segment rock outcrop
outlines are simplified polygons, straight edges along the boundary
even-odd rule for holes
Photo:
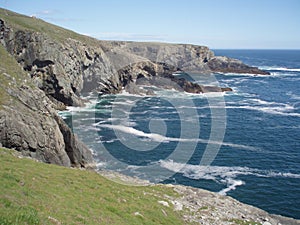
[[[5,47],[9,53],[15,57],[18,62],[30,75],[33,81],[55,104],[59,110],[65,106],[82,106],[84,103],[80,97],[80,93],[94,90],[100,93],[118,93],[128,84],[137,77],[145,73],[149,76],[162,76],[188,88],[183,88],[183,90],[195,93],[203,92],[198,85],[183,84],[171,75],[175,71],[182,71],[203,74],[208,74],[214,72],[234,72],[243,73],[266,74],[265,72],[253,67],[248,66],[239,61],[225,57],[215,57],[213,52],[208,47],[185,44],[148,43],[130,42],[106,41],[98,41],[91,38],[81,36],[46,23],[36,18],[23,17],[22,19],[34,24],[34,29],[26,29],[10,22],[9,16],[15,17],[20,15],[7,11],[7,22],[0,18],[0,41]],[[50,32],[39,32],[39,29],[43,31],[42,26],[49,28]],[[152,65],[141,68],[140,64],[145,64]],[[217,88],[209,88],[208,90],[212,91],[217,90]],[[138,65],[138,68],[127,68]],[[55,34],[50,33],[52,30]],[[133,71],[138,73],[130,73]],[[194,86],[195,90],[191,90]]]
[[[62,107],[61,103],[67,106],[82,106],[83,103],[80,97],[81,90],[88,91],[97,88],[101,79],[102,84],[110,83],[110,88],[118,85],[118,80],[113,77],[114,73],[106,57],[101,48],[94,48],[69,37],[64,43],[52,39],[48,36],[38,32],[23,30],[17,30],[7,26],[3,20],[0,20],[0,40],[10,54],[14,56],[23,69],[29,73],[34,83],[52,100],[57,103],[59,109]],[[101,73],[101,78],[94,76],[99,76]]]
[[[107,52],[114,52],[115,55],[119,54],[122,55],[130,55],[135,57],[135,59],[131,59],[131,63],[137,63],[136,56],[141,57],[145,60],[148,60],[155,63],[165,64],[174,69],[188,73],[207,74],[214,72],[231,73],[237,73],[260,74],[266,75],[270,73],[261,70],[256,67],[252,67],[245,64],[238,60],[222,56],[214,56],[214,53],[207,47],[188,44],[177,44],[136,42],[106,41],[100,41],[101,47]]]
[[[240,60],[232,59],[227,57],[221,56],[217,56],[212,58],[207,62],[207,66],[211,69],[210,70],[214,72],[229,73],[245,73],[252,74],[267,75],[271,74],[269,72],[261,70],[256,67],[252,67],[242,63]]]
[[[0,53],[1,57],[0,68],[0,90],[1,94],[0,117],[0,142],[2,146],[16,149],[26,156],[32,157],[44,162],[65,166],[84,167],[86,168],[93,167],[93,160],[91,151],[84,146],[71,131],[53,108],[53,104],[43,91],[39,89],[31,82],[30,77],[19,66],[15,60],[4,50],[3,46],[0,45]]]

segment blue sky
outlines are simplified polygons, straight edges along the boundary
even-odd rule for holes
[[[59,0],[0,0],[1,7],[27,15],[34,15],[44,20],[75,31],[101,39],[145,41],[155,41],[198,44],[205,45],[215,49],[219,48],[274,49],[300,49],[300,0],[180,0],[153,0],[149,1],[143,0],[87,0],[83,1]]]

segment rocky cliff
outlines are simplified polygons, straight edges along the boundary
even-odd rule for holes
[[[210,91],[227,91],[231,88],[208,87],[202,86],[183,79],[179,79],[172,75],[175,71],[195,72],[202,74],[209,74],[215,72],[232,72],[265,74],[265,72],[245,65],[239,61],[223,57],[215,57],[212,51],[206,47],[184,44],[144,43],[128,42],[101,41],[81,35],[47,23],[39,19],[24,16],[0,8],[1,77],[2,81],[1,88],[1,98],[7,100],[1,105],[0,136],[0,141],[4,146],[18,149],[26,154],[46,162],[69,166],[69,165],[84,166],[92,162],[91,154],[58,116],[55,109],[63,109],[67,106],[81,106],[85,103],[80,97],[82,92],[96,91],[100,94],[120,92],[124,88],[130,92],[139,92],[137,85],[148,84],[195,93]],[[20,82],[14,83],[18,73]],[[9,67],[4,59],[9,59]]]
[[[106,41],[100,41],[99,43],[104,51],[112,53],[113,51],[114,55],[120,54],[124,56],[124,55],[138,56],[143,58],[138,58],[138,60],[144,59],[157,63],[162,63],[178,70],[189,73],[206,74],[217,72],[228,73],[243,73],[269,75],[269,73],[261,70],[256,67],[252,67],[245,64],[238,60],[222,56],[215,56],[213,51],[212,51],[207,47],[188,44],[176,44],[160,43],[138,42],[107,41]],[[130,60],[133,62],[138,61],[136,59]]]
[[[31,82],[30,78],[15,61],[15,59],[8,55],[4,48],[0,44],[0,54],[1,58],[0,65],[0,91],[1,95],[0,100],[0,144],[3,146],[16,149],[26,156],[32,157],[47,163],[51,163],[65,166],[86,167],[93,167],[93,160],[91,152],[77,138],[65,124],[54,109],[53,104],[43,91],[39,89]]]
[[[215,57],[213,52],[208,47],[185,44],[147,43],[130,42],[98,41],[63,29],[34,18],[27,17],[4,10],[2,10],[2,18],[0,22],[0,40],[10,54],[14,56],[23,69],[29,73],[34,83],[60,108],[66,105],[80,106],[84,103],[80,98],[80,93],[95,90],[101,93],[117,93],[128,84],[134,82],[140,74],[147,78],[162,75],[170,78],[173,72],[180,71],[208,74],[214,72],[230,72],[264,74],[268,74],[256,68],[248,66],[239,61],[225,57]],[[148,65],[141,69],[141,63]]]

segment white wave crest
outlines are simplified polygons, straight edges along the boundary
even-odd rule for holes
[[[300,72],[300,68],[294,68],[278,67],[274,67],[262,66],[264,67],[260,67],[260,69],[265,70],[281,71],[296,72]]]
[[[296,113],[290,112],[291,108],[290,106],[284,107],[285,108],[279,107],[268,107],[250,106],[227,106],[226,109],[236,109],[234,108],[242,109],[246,109],[251,110],[264,112],[265,113],[278,115],[287,116],[300,117],[300,113]]]
[[[300,117],[300,113],[294,112],[295,108],[295,105],[291,105],[286,103],[274,102],[269,102],[264,100],[258,99],[247,99],[241,102],[238,102],[238,105],[234,105],[237,103],[233,102],[229,102],[227,106],[226,105],[226,109],[244,109],[258,111],[266,113],[271,114],[286,116]]]
[[[99,124],[98,125],[99,127],[112,129],[115,130],[134,135],[139,137],[143,137],[151,139],[152,141],[159,142],[196,142],[210,144],[227,146],[240,149],[251,150],[253,151],[258,150],[255,147],[238,144],[231,143],[225,142],[221,142],[209,140],[201,139],[195,139],[177,138],[167,137],[160,134],[152,133],[146,133],[142,131],[135,129],[136,128],[120,125]]]
[[[245,182],[241,180],[228,179],[227,182],[228,186],[229,185],[228,187],[223,189],[220,192],[219,190],[219,194],[224,195],[228,194],[226,193],[232,190],[235,190],[237,186],[240,186],[245,184]]]
[[[196,180],[204,179],[207,180],[211,180],[225,184],[227,187],[218,192],[223,195],[232,190],[235,190],[237,186],[245,184],[245,182],[236,178],[241,175],[248,175],[260,177],[267,177],[265,178],[274,177],[282,177],[287,178],[300,179],[300,174],[286,173],[279,172],[266,170],[262,170],[246,167],[237,167],[215,166],[207,166],[178,163],[171,160],[160,160],[159,165],[164,168],[174,172],[183,174],[183,176]]]
[[[100,124],[102,125],[98,125],[103,128],[107,128],[119,131],[130,134],[141,137],[145,137],[154,140],[152,141],[161,142],[167,142],[169,138],[166,137],[162,135],[154,133],[146,133],[142,131],[135,129],[136,128],[120,125],[116,125]]]
[[[300,96],[295,94],[291,92],[289,92],[285,94],[291,97],[290,98],[298,100],[300,100]]]

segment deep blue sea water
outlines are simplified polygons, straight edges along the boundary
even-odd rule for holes
[[[215,84],[224,87],[231,87],[235,91],[222,94],[207,94],[195,95],[168,90],[153,89],[158,96],[136,96],[125,93],[100,97],[91,93],[85,97],[92,102],[83,108],[73,108],[61,114],[72,127],[74,132],[94,151],[100,169],[110,169],[156,182],[184,184],[209,190],[234,197],[240,201],[256,206],[270,212],[300,219],[300,50],[215,50],[215,55],[224,55],[239,59],[248,64],[269,71],[271,76],[231,74],[216,74],[213,78],[191,74],[187,76],[198,83]]]

